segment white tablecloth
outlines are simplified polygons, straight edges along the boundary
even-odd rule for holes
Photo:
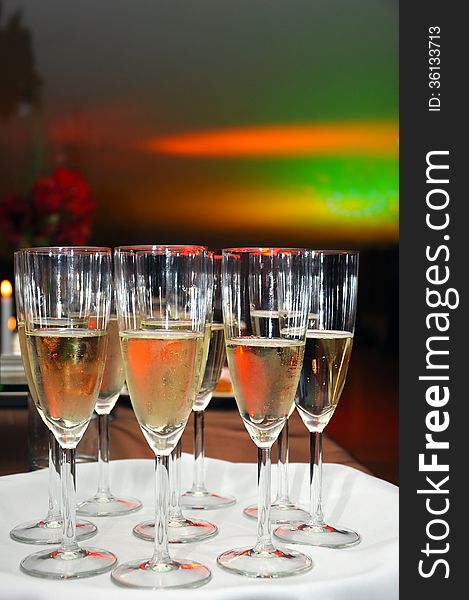
[[[361,534],[362,542],[354,548],[337,550],[300,546],[294,548],[310,555],[314,562],[313,570],[304,575],[271,581],[258,580],[227,573],[217,566],[216,557],[224,550],[255,543],[256,523],[241,515],[241,509],[256,500],[256,464],[236,464],[207,458],[207,483],[212,489],[233,494],[239,499],[235,506],[224,510],[194,512],[189,514],[214,521],[221,531],[215,538],[199,543],[169,546],[173,556],[198,560],[210,567],[213,577],[207,586],[194,590],[179,590],[168,593],[123,589],[112,583],[108,574],[82,580],[62,581],[48,581],[31,577],[19,572],[19,562],[24,556],[41,548],[15,542],[9,538],[9,530],[18,523],[45,515],[47,500],[47,471],[0,477],[0,598],[7,600],[49,600],[54,597],[69,600],[111,600],[160,596],[165,600],[189,598],[193,600],[269,599],[368,600],[394,600],[398,598],[398,487],[343,465],[324,464],[324,509],[330,523],[353,528]],[[123,561],[151,556],[152,544],[133,537],[131,530],[136,523],[153,516],[154,469],[152,460],[122,460],[111,463],[112,491],[139,497],[144,503],[144,509],[125,517],[91,519],[98,525],[99,533],[85,544],[111,550]],[[292,496],[306,505],[308,501],[308,465],[293,463],[290,467]],[[82,464],[77,469],[78,498],[93,495],[97,482],[97,464]],[[192,458],[183,454],[182,469],[182,484],[187,488],[191,481]],[[273,466],[273,489],[275,493],[276,470]]]

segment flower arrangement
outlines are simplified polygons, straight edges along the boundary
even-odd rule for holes
[[[86,243],[90,234],[93,215],[96,205],[90,186],[79,172],[73,171],[60,167],[49,177],[38,177],[27,194],[12,194],[0,201],[0,228],[5,232],[7,240],[16,247],[51,245],[82,245]]]

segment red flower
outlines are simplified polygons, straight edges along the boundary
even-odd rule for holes
[[[33,184],[31,192],[32,203],[39,216],[41,215],[46,216],[60,211],[63,201],[61,193],[54,185],[53,181],[49,178],[40,180]]]
[[[5,231],[10,242],[17,247],[21,241],[27,245],[36,244],[43,244],[82,245],[86,243],[90,234],[95,203],[90,186],[79,172],[71,171],[62,167],[57,169],[50,177],[38,178],[26,196],[14,195],[7,197],[0,204],[0,225]]]

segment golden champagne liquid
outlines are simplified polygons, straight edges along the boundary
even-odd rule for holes
[[[27,343],[32,375],[37,393],[38,404],[59,442],[64,447],[73,447],[78,443],[88,424],[95,406],[99,390],[104,365],[107,337],[103,332],[95,330],[71,329],[44,329],[26,333]]]
[[[19,342],[22,359],[25,375],[26,381],[30,391],[31,396],[35,404],[39,409],[41,413],[43,409],[40,409],[38,402],[38,398],[33,377],[32,375],[29,357],[27,349],[26,335],[25,326],[23,322],[18,322],[17,330],[18,329]]]
[[[270,446],[277,437],[291,411],[301,371],[304,349],[304,342],[280,338],[266,338],[244,337],[229,340],[226,345],[228,363],[236,400],[240,414],[252,438],[258,446]]]
[[[210,339],[208,353],[202,384],[199,393],[200,396],[213,392],[220,378],[224,362],[225,357],[224,328],[223,324],[216,323],[211,325],[210,330]]]
[[[202,383],[209,350],[211,331],[211,326],[208,322],[205,326],[204,335],[199,335],[196,362],[196,373],[197,379],[195,387],[195,394],[199,393]],[[165,321],[160,318],[148,318],[143,321],[141,325],[144,330],[171,330],[191,332],[192,328],[192,321],[184,320],[169,320]]]
[[[136,417],[147,440],[154,451],[159,454],[169,454],[175,446],[182,432],[191,411],[197,382],[196,362],[201,336],[193,331],[169,330],[146,330],[120,332],[127,385]]]
[[[199,345],[197,353],[196,366],[196,372],[197,380],[195,388],[195,395],[199,394],[202,386],[209,351],[211,335],[211,324],[207,323],[205,326],[204,335],[199,340]]]
[[[298,392],[297,404],[298,410],[305,424],[310,431],[322,431],[331,419],[339,400],[345,384],[353,343],[353,334],[349,332],[326,330],[308,330],[307,335],[303,365]]]
[[[125,381],[125,373],[121,350],[117,317],[113,316],[110,319],[108,329],[108,340],[106,358],[102,381],[95,410],[99,414],[106,414],[110,412],[114,406],[119,396]]]

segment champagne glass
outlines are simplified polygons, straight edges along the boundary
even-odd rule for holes
[[[98,396],[105,360],[110,299],[110,250],[106,248],[80,247],[31,248],[24,252],[25,277],[23,281],[24,289],[26,345],[40,413],[61,447],[61,473],[63,536],[61,545],[52,551],[44,550],[30,555],[21,561],[22,570],[31,575],[53,579],[68,579],[96,575],[110,570],[117,560],[114,554],[97,548],[81,547],[77,544],[75,528],[75,485],[74,480],[76,447],[88,425]]]
[[[77,509],[78,514],[97,517],[116,516],[132,513],[140,509],[142,504],[139,500],[131,497],[114,496],[110,490],[109,459],[109,416],[117,401],[125,382],[124,367],[121,352],[118,325],[115,309],[114,294],[114,289],[112,294],[111,314],[108,329],[108,343],[103,377],[95,409],[98,416],[98,463],[99,475],[97,491],[93,497],[78,504]]]
[[[308,513],[295,504],[290,498],[289,493],[288,464],[288,418],[277,439],[278,450],[277,473],[277,495],[271,506],[270,519],[272,523],[284,523],[302,521],[309,517]],[[277,310],[270,310],[271,298],[258,295],[251,311],[251,319],[254,335],[263,335],[270,331],[272,335],[279,336],[279,314]],[[244,515],[254,519],[258,517],[258,505],[250,505],[243,510]],[[291,412],[295,409],[293,403]]]
[[[311,317],[308,327],[304,360],[296,403],[299,414],[310,433],[310,485],[310,517],[306,522],[277,528],[274,533],[277,538],[288,542],[333,548],[343,548],[357,544],[361,540],[357,532],[338,526],[325,523],[322,508],[322,433],[335,411],[345,383],[351,354],[355,324],[359,257],[357,252],[341,251],[314,251],[312,256],[314,289],[311,299]]]
[[[204,453],[204,422],[205,412],[220,378],[225,358],[225,349],[221,302],[221,256],[214,256],[213,266],[214,270],[212,302],[213,306],[213,316],[210,325],[210,337],[208,354],[201,386],[193,406],[194,420],[194,474],[192,488],[182,495],[182,505],[191,509],[213,509],[229,507],[237,502],[234,497],[217,493],[207,490],[205,483]]]
[[[204,520],[187,518],[183,515],[181,503],[181,467],[182,441],[180,437],[175,448],[171,453],[170,462],[169,490],[170,498],[169,506],[168,539],[169,543],[183,543],[201,541],[215,536],[218,532],[218,528],[214,523]],[[208,253],[208,278],[205,328],[203,337],[198,346],[196,365],[196,373],[197,379],[195,387],[196,395],[201,388],[208,356],[211,336],[211,327],[213,311],[213,255]],[[133,529],[134,535],[148,541],[153,541],[155,534],[155,520],[147,520],[136,525]],[[185,326],[184,321],[171,321],[171,328],[180,328]],[[154,322],[146,318],[144,322],[144,327],[154,326]],[[162,320],[158,317],[157,322]]]
[[[121,565],[112,573],[113,581],[124,586],[151,589],[167,589],[185,587],[197,587],[209,581],[212,575],[207,567],[193,560],[171,559],[168,550],[169,468],[170,455],[182,434],[191,411],[198,384],[198,355],[203,342],[207,308],[208,262],[206,248],[199,246],[139,246],[117,248],[115,255],[118,320],[128,389],[135,414],[144,435],[155,455],[155,549],[151,558],[132,561]]]
[[[312,568],[312,560],[304,554],[275,547],[272,542],[270,527],[270,492],[271,448],[290,414],[299,380],[303,358],[311,282],[309,252],[301,249],[255,248],[237,248],[223,251],[222,275],[223,281],[223,306],[227,357],[236,400],[240,414],[251,438],[258,447],[258,472],[259,492],[257,542],[254,546],[230,550],[217,557],[218,564],[228,571],[256,578],[274,578],[304,573]],[[278,312],[278,331],[269,326],[262,331],[256,329],[252,314],[260,300],[269,304],[268,310]]]
[[[48,512],[44,518],[23,523],[13,528],[10,532],[10,536],[16,541],[33,544],[59,544],[61,540],[63,523],[60,511],[60,466],[59,462],[60,448],[52,432],[49,431],[49,458]],[[39,413],[45,422],[45,417],[39,404],[26,346],[24,295],[23,283],[24,273],[24,255],[22,251],[16,251],[14,255],[15,287],[15,300],[17,315],[17,323],[20,347],[25,375],[30,394]],[[97,526],[87,521],[77,521],[76,526],[76,537],[78,541],[88,539],[97,533]]]

